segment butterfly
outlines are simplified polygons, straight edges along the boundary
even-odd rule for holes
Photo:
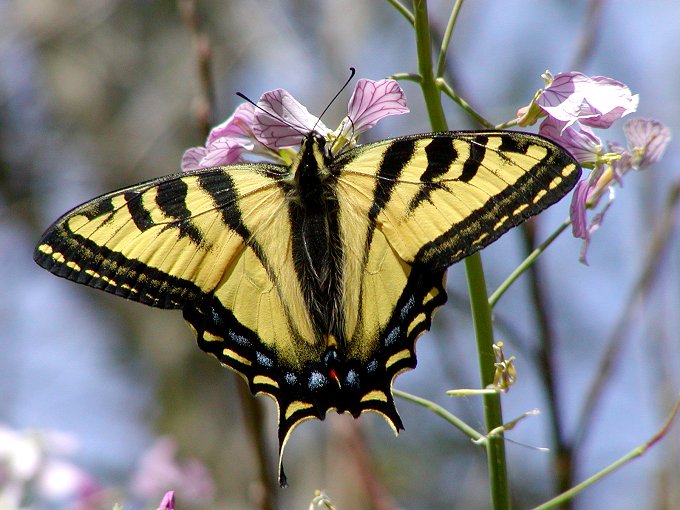
[[[283,449],[293,429],[305,419],[323,419],[330,409],[357,417],[365,411],[378,412],[396,432],[404,428],[392,397],[392,384],[399,372],[416,367],[415,340],[430,328],[434,314],[446,301],[445,277],[448,266],[487,246],[513,227],[561,199],[577,183],[581,169],[575,160],[558,145],[538,135],[505,131],[457,131],[406,136],[362,145],[332,155],[325,147],[326,139],[314,132],[307,134],[291,164],[244,163],[191,171],[153,179],[100,196],[69,211],[46,230],[33,255],[39,265],[58,276],[155,307],[182,310],[202,349],[244,377],[252,392],[270,395],[278,403],[279,477],[282,486],[286,481],[282,463]]]

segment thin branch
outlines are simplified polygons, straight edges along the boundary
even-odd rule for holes
[[[554,508],[566,502],[582,491],[631,461],[643,455],[652,447],[667,435],[680,408],[680,398],[677,399],[669,415],[663,425],[654,436],[643,444],[635,448],[625,455],[599,472],[556,497],[534,508],[533,510],[546,510]]]
[[[420,75],[413,73],[395,73],[390,76],[391,79],[398,80],[411,81],[419,84],[423,81]]]
[[[398,0],[387,0],[413,27],[415,24],[415,19],[412,13]]]
[[[680,183],[676,183],[669,192],[669,196],[662,220],[658,223],[651,240],[643,269],[605,345],[605,349],[595,372],[596,376],[588,388],[590,388],[581,410],[572,442],[575,451],[579,449],[585,441],[596,409],[602,397],[606,386],[623,346],[623,342],[630,325],[660,274],[659,270],[668,247],[677,217],[677,211],[680,200]]]
[[[443,36],[436,68],[435,76],[438,78],[443,76],[445,69],[446,61],[446,57],[455,24],[462,6],[464,0],[457,0],[452,10],[445,32]]]
[[[198,119],[198,125],[203,136],[207,137],[214,122],[216,110],[215,90],[211,58],[212,52],[209,37],[201,31],[199,16],[195,0],[179,0],[178,6],[180,15],[193,37],[200,88]],[[274,510],[277,505],[277,484],[274,478],[274,469],[270,464],[264,429],[263,411],[262,404],[252,396],[241,378],[233,374],[238,390],[246,426],[252,441],[258,463],[258,475],[261,491],[258,491],[256,503],[261,510]]]
[[[558,368],[555,357],[555,335],[552,316],[549,304],[550,293],[547,289],[547,283],[541,272],[541,267],[537,260],[527,270],[529,289],[529,295],[533,306],[528,307],[534,312],[539,341],[535,356],[538,367],[538,374],[541,379],[548,406],[548,414],[554,448],[553,457],[553,469],[555,493],[559,494],[569,489],[573,485],[572,450],[567,446],[562,423],[560,397],[556,383]],[[536,248],[536,221],[533,219],[523,224],[521,230],[525,243],[525,251],[531,254]]]
[[[365,489],[369,497],[371,503],[370,508],[377,510],[395,510],[399,507],[392,497],[382,481],[377,475],[370,450],[359,423],[355,421],[339,420],[336,424],[347,445],[356,465],[359,478]]]
[[[500,298],[508,289],[516,279],[524,273],[547,248],[572,222],[568,219],[559,226],[551,235],[529,254],[524,260],[491,295],[489,299],[490,306],[493,308]]]
[[[494,128],[494,124],[487,120],[480,114],[473,109],[472,106],[456,93],[452,87],[442,78],[437,78],[436,82],[437,88],[443,92],[468,114],[469,117],[475,122],[485,128],[492,129]]]
[[[484,438],[484,435],[479,432],[441,406],[433,402],[397,389],[393,387],[393,395],[422,406],[449,422],[474,441],[478,441]]]
[[[195,0],[179,0],[178,6],[181,18],[192,35],[198,75],[200,92],[197,99],[196,116],[199,130],[204,138],[208,136],[211,128],[215,122],[216,98],[212,68],[212,50],[209,37],[200,30],[201,21],[198,14]]]

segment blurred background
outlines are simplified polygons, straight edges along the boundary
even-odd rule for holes
[[[331,1],[202,0],[195,5],[200,24],[192,28],[176,1],[64,0],[0,0],[0,484],[5,496],[40,470],[15,448],[15,464],[34,468],[13,473],[5,461],[11,445],[27,440],[71,468],[56,472],[51,484],[60,487],[83,473],[90,484],[76,495],[49,493],[50,479],[20,496],[30,508],[110,508],[113,501],[125,503],[126,509],[155,508],[166,489],[176,489],[179,508],[249,509],[262,507],[263,488],[237,385],[243,382],[200,351],[179,313],[156,310],[55,278],[32,263],[32,251],[42,231],[66,210],[105,191],[177,171],[184,149],[203,144],[206,115],[197,56],[196,29],[209,44],[216,105],[215,123],[229,116],[239,101],[237,90],[256,100],[263,91],[283,87],[318,115],[347,78],[350,65],[358,69],[357,77],[376,78],[417,70],[413,30],[388,2]],[[573,474],[580,481],[652,437],[666,418],[680,387],[680,233],[667,203],[670,189],[680,181],[678,144],[672,142],[664,159],[654,168],[628,176],[601,229],[594,234],[587,267],[578,262],[580,243],[566,231],[539,260],[540,301],[548,325],[540,323],[527,274],[496,305],[497,339],[505,342],[506,355],[517,356],[518,381],[503,399],[506,420],[537,407],[543,414],[526,419],[508,434],[507,454],[515,508],[528,508],[555,494],[555,456],[566,452],[578,435]],[[600,1],[570,0],[477,0],[464,3],[449,50],[448,75],[458,93],[494,123],[510,120],[543,84],[539,74],[574,70],[613,77],[641,95],[637,117],[656,118],[680,134],[680,5],[673,2]],[[396,399],[406,430],[397,439],[379,415],[364,415],[358,422],[335,414],[300,426],[288,444],[285,460],[291,488],[274,491],[281,509],[306,509],[316,489],[324,489],[339,509],[374,508],[489,508],[485,453],[444,421],[424,409]],[[437,314],[433,330],[418,342],[419,367],[397,378],[396,387],[436,401],[480,430],[484,429],[480,399],[446,397],[446,389],[479,387],[463,267],[459,264],[449,271],[450,303]],[[660,445],[576,498],[573,508],[670,509],[680,506],[680,428],[677,424]],[[483,252],[489,289],[494,289],[524,257],[526,236],[518,229]],[[421,96],[414,83],[402,82],[412,113],[381,122],[363,141],[430,131]],[[532,227],[539,242],[565,220],[569,203],[567,198],[538,218]],[[272,400],[261,398],[271,474],[275,471],[276,408]],[[453,2],[431,1],[429,8],[436,35],[443,33]],[[345,92],[323,119],[333,129],[345,114],[350,92]],[[445,100],[451,129],[476,128],[459,109]],[[600,393],[587,422],[580,417],[586,396],[594,388]],[[545,340],[552,363],[552,392],[546,390]],[[601,137],[623,142],[620,123]],[[611,374],[603,370],[602,359],[611,360]],[[98,499],[81,498],[104,487]]]

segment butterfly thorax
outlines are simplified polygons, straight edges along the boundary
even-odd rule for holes
[[[335,178],[329,169],[331,158],[324,153],[324,138],[312,132],[303,142],[301,149],[291,167],[291,178],[286,181],[286,196],[292,233],[291,248],[295,271],[310,314],[310,318],[317,341],[332,350],[341,349],[345,342],[344,333],[344,320],[342,296],[343,260],[344,256],[340,236],[340,221]]]

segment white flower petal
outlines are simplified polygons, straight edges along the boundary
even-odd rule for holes
[[[194,147],[186,150],[183,154],[181,161],[181,169],[184,171],[199,170],[197,169],[204,168],[199,164],[207,154],[208,150],[206,147]]]
[[[404,92],[395,80],[387,79],[376,81],[365,79],[360,79],[357,84],[348,105],[348,115],[354,130],[353,137],[375,126],[377,122],[388,116],[405,114],[409,112],[406,102]]]
[[[648,119],[632,119],[625,124],[623,128],[630,150],[635,154],[641,151],[642,153],[639,160],[635,161],[635,168],[643,168],[657,162],[663,155],[671,139],[671,134],[669,129],[664,125],[656,120]]]
[[[272,148],[284,148],[299,145],[307,134],[312,131],[325,135],[329,130],[318,118],[308,112],[309,111],[284,89],[277,89],[263,94],[257,104],[254,115],[253,131],[258,140],[266,146]]]

